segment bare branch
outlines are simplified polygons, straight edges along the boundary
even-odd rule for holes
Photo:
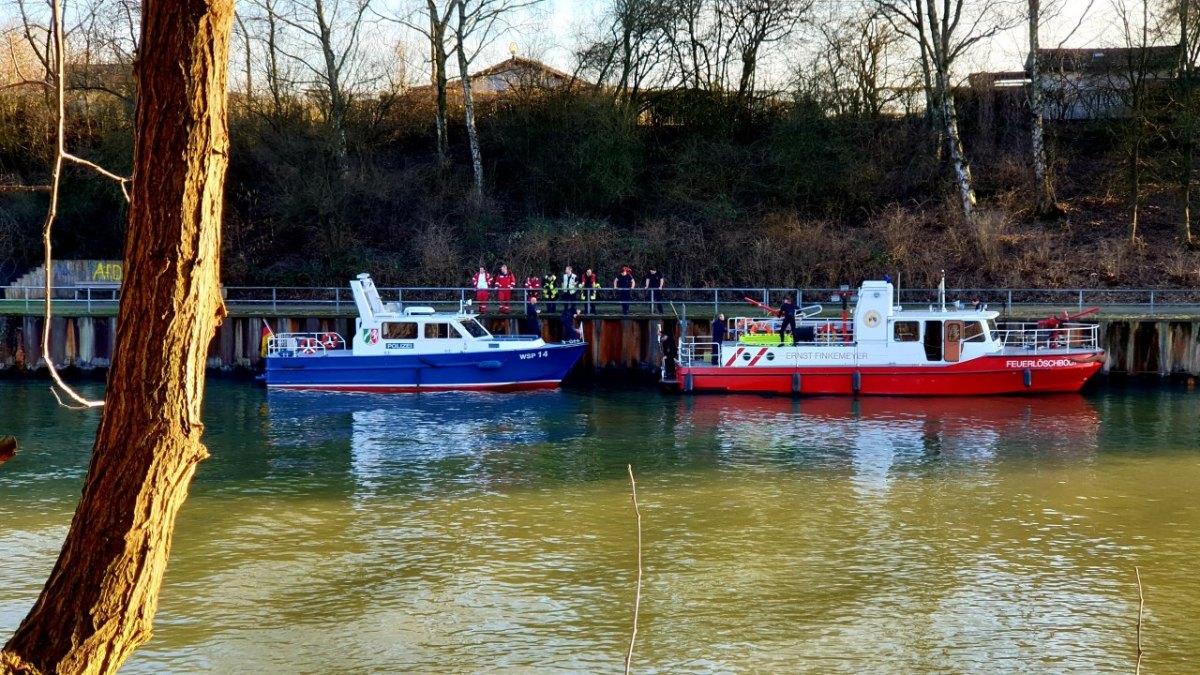
[[[67,154],[65,150],[65,46],[63,36],[60,0],[51,0],[53,25],[52,34],[52,47],[54,51],[56,104],[55,108],[56,122],[55,154],[51,176],[50,202],[43,228],[44,266],[44,323],[42,333],[42,358],[56,385],[73,400],[85,408],[102,406],[105,402],[86,399],[77,393],[63,381],[51,356],[50,341],[53,313],[52,307],[53,287],[51,229],[57,214],[62,163]]]
[[[642,560],[642,536],[641,517],[637,499],[636,486],[631,463],[627,468],[631,486],[632,500],[636,517],[637,533],[637,580],[632,631],[628,650],[625,660],[625,675],[630,675],[634,646],[636,639],[640,606],[643,571]]]
[[[123,177],[108,171],[94,163],[63,151],[63,158],[83,166],[90,168],[105,177],[118,182],[128,204],[130,197],[126,186],[131,182],[130,178]]]

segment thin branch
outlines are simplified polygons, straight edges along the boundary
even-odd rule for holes
[[[634,647],[636,639],[640,606],[643,570],[642,565],[642,538],[641,517],[637,499],[636,484],[631,465],[626,465],[631,485],[632,500],[636,516],[637,530],[637,556],[638,568],[633,623],[632,631],[628,651],[625,660],[625,675],[629,675],[631,671],[631,665]]]
[[[0,185],[0,192],[50,192],[54,187],[50,185],[34,185],[30,186],[22,185]]]
[[[118,182],[127,202],[130,203],[130,197],[127,186],[131,181],[130,178],[123,177],[108,171],[96,164],[87,160],[81,158],[62,150],[62,158],[92,169],[105,177]]]
[[[31,80],[22,80],[4,84],[0,84],[0,91],[27,86],[39,87],[45,89],[51,89],[51,84],[45,81]]]
[[[1139,597],[1139,607],[1137,629],[1137,659],[1135,675],[1140,675],[1140,671],[1143,654],[1142,641],[1141,637],[1142,633],[1144,602],[1142,583],[1140,577],[1140,570],[1138,566],[1135,566],[1135,573],[1137,578]]]
[[[50,340],[52,321],[52,297],[53,287],[51,229],[57,214],[62,163],[67,154],[65,148],[65,47],[63,38],[60,0],[51,0],[53,27],[53,43],[56,77],[56,150],[52,171],[49,207],[43,229],[43,241],[45,262],[44,275],[44,323],[42,333],[42,357],[56,385],[72,399],[85,408],[102,406],[105,402],[86,399],[79,395],[63,381],[51,357]]]

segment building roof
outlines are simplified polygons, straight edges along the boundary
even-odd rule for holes
[[[1179,64],[1180,52],[1178,45],[1141,47],[1061,49],[1038,49],[1039,68],[1065,72],[1088,73],[1103,73],[1119,69],[1128,69],[1131,64],[1138,64],[1144,59],[1146,69],[1154,72],[1173,71]],[[1024,68],[1028,72],[1033,64],[1028,57]]]

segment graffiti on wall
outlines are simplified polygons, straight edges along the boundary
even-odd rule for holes
[[[123,270],[122,263],[118,262],[111,262],[99,261],[95,265],[90,277],[90,281],[95,282],[121,282],[123,277]]]

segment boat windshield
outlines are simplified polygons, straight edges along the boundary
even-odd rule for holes
[[[482,338],[490,336],[488,332],[476,319],[471,319],[462,322],[461,325],[469,336],[476,338]]]

